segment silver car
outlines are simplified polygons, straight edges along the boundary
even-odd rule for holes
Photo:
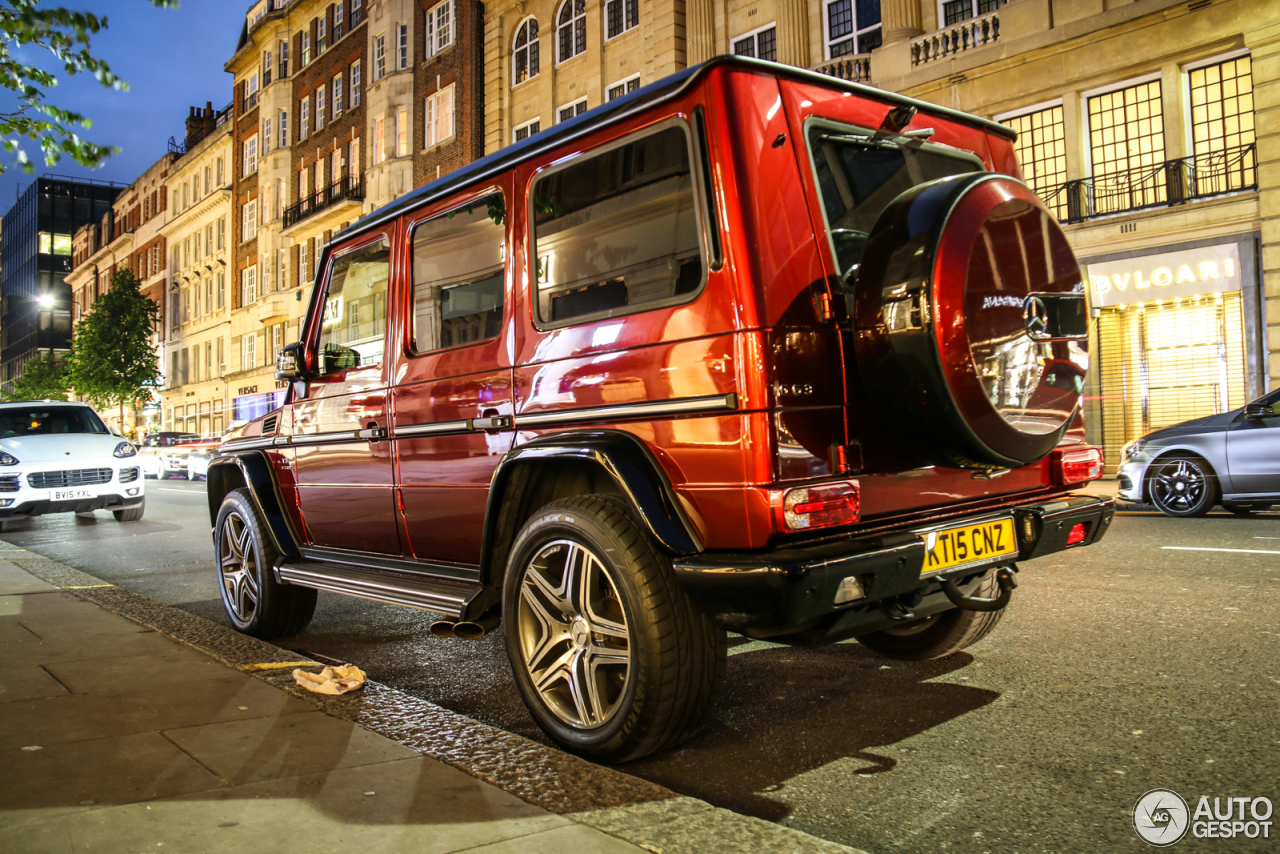
[[[1280,501],[1280,415],[1280,390],[1276,390],[1242,408],[1189,421],[1146,434],[1123,447],[1118,475],[1120,498],[1130,501],[1152,504],[1168,516],[1181,517],[1202,516],[1218,503],[1231,512],[1244,514],[1269,508]]]

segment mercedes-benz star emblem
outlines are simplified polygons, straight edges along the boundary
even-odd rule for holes
[[[1026,298],[1024,306],[1024,326],[1029,336],[1034,339],[1049,337],[1049,312],[1046,303],[1038,296],[1032,295]]]

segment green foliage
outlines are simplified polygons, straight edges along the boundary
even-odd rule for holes
[[[64,401],[68,399],[67,367],[65,363],[56,359],[52,351],[34,356],[24,365],[22,374],[12,382],[12,391],[0,391],[0,396],[9,400],[36,400],[47,399]]]
[[[0,107],[0,138],[4,147],[28,173],[35,169],[23,144],[28,140],[38,145],[42,151],[46,165],[53,166],[66,154],[85,167],[96,167],[119,149],[89,142],[80,138],[75,128],[91,128],[92,120],[82,114],[47,103],[45,91],[59,85],[55,74],[15,60],[13,51],[29,45],[48,50],[62,66],[67,77],[90,72],[105,89],[127,90],[127,84],[113,73],[106,62],[90,53],[90,37],[107,27],[107,17],[60,8],[39,9],[40,0],[0,0],[0,86],[11,91],[13,104]],[[177,0],[148,0],[158,8],[176,8]],[[0,160],[0,174],[6,169]]]
[[[111,287],[77,323],[68,362],[68,382],[76,393],[100,408],[108,405],[131,406],[150,397],[150,388],[159,380],[158,357],[150,338],[160,319],[159,306],[141,293],[139,281],[129,269],[119,269],[113,277]]]

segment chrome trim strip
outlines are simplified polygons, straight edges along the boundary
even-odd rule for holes
[[[516,428],[533,427],[587,421],[612,420],[630,418],[719,412],[738,409],[736,392],[728,394],[635,403],[570,409],[516,416]]]
[[[286,565],[279,566],[277,573],[281,580],[318,589],[442,613],[452,617],[460,617],[466,597],[453,597],[438,593],[408,589],[389,584],[351,578],[338,578]]]
[[[312,445],[320,445],[361,441],[367,439],[360,434],[368,431],[352,430],[350,431],[340,431],[310,434],[296,434],[290,437],[290,444],[295,446]]]
[[[469,430],[469,423],[464,420],[457,420],[399,426],[394,427],[393,438],[423,436],[445,433],[464,432]]]
[[[239,439],[226,442],[221,446],[220,451],[229,451],[252,450],[272,447],[275,443],[275,438],[261,438]]]

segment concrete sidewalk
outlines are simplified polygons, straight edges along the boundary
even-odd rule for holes
[[[0,849],[6,852],[409,852],[716,852],[850,852],[854,850],[786,828],[729,812],[454,714],[375,683],[342,698],[306,694],[292,684],[291,669],[321,665],[176,609],[168,608],[0,540],[0,642],[6,666],[0,679]]]

